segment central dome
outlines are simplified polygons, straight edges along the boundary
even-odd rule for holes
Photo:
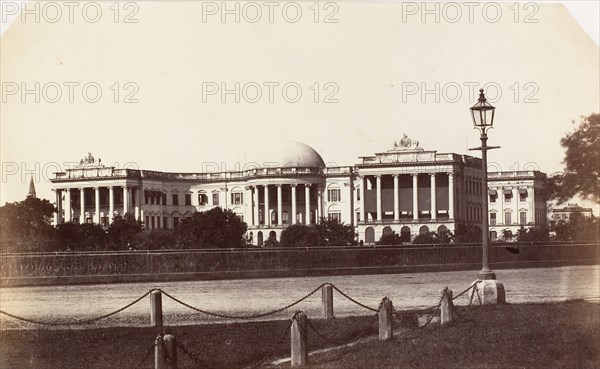
[[[279,142],[273,142],[256,148],[247,155],[247,164],[253,164],[259,167],[301,167],[324,168],[325,164],[321,156],[311,147],[303,143],[295,141],[283,141]]]

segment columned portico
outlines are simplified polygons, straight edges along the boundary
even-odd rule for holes
[[[291,223],[292,225],[296,224],[297,220],[297,203],[296,184],[292,184],[291,187],[291,203],[292,201],[291,208]]]
[[[413,185],[412,184],[413,205],[413,220],[418,221],[419,217],[418,204],[418,174],[414,173],[413,175],[412,173],[412,179]]]

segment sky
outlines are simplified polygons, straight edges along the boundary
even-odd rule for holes
[[[497,113],[488,144],[502,147],[489,153],[490,170],[540,170],[549,174],[562,171],[564,152],[559,141],[583,115],[599,112],[600,91],[597,2],[574,2],[568,6],[546,3],[298,2],[228,2],[225,9],[221,2],[165,1],[105,2],[27,2],[28,12],[17,16],[9,27],[3,27],[0,42],[0,74],[2,97],[0,108],[1,203],[23,200],[32,175],[40,197],[53,198],[48,178],[80,161],[89,151],[106,165],[165,171],[201,172],[218,169],[237,170],[278,141],[297,140],[314,147],[329,165],[351,165],[358,162],[358,157],[388,150],[405,134],[426,149],[462,153],[479,145],[479,133],[473,129],[469,109],[476,101],[478,88],[484,88]],[[1,19],[18,10],[18,2],[3,1]]]

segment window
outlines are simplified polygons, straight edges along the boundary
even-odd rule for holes
[[[511,223],[511,213],[509,212],[505,212],[505,225],[510,225]]]
[[[504,193],[504,201],[507,202],[511,202],[512,198],[512,191],[510,190],[505,190]]]
[[[178,198],[178,194],[172,194],[172,204],[178,206],[179,204]]]
[[[285,226],[286,225],[289,223],[289,213],[287,211],[283,211],[282,214],[282,222]]]
[[[496,225],[496,213],[490,213],[490,225]]]
[[[145,223],[144,225],[146,229],[149,229],[149,216],[145,216]]]
[[[336,202],[341,200],[341,190],[339,189],[329,189],[328,192],[328,201],[331,202]]]
[[[361,221],[360,216],[360,212],[356,212],[356,221],[359,222]]]
[[[176,228],[178,226],[179,222],[179,217],[175,216],[173,218],[173,227]]]
[[[219,205],[219,194],[217,193],[213,193],[212,196],[212,204],[216,206],[217,205]]]
[[[208,197],[206,194],[202,193],[200,194],[198,194],[198,199],[199,205],[207,205],[208,203]],[[191,193],[190,195],[190,203],[191,201]]]
[[[341,214],[339,213],[330,213],[329,216],[329,220],[340,222]]]
[[[521,202],[525,202],[527,199],[527,192],[520,191],[519,194],[519,201]]]
[[[356,191],[357,196],[357,200],[360,201],[360,189],[359,187]]]
[[[101,225],[104,227],[108,226],[109,220],[108,222],[108,217],[104,216],[105,217],[101,217]]]
[[[191,194],[185,194],[185,205],[188,206],[192,205],[191,196]]]
[[[489,199],[490,203],[495,203],[497,199],[497,194],[493,195],[495,194],[490,194]]]
[[[168,217],[164,216],[163,219],[163,224],[162,222],[163,228],[167,229],[168,227]]]
[[[243,193],[232,193],[231,196],[231,203],[234,205],[239,205],[243,203]]]
[[[167,205],[167,195],[168,194],[164,193],[162,195],[162,203],[163,205]]]
[[[491,231],[490,234],[490,239],[492,240],[496,240],[497,238],[497,232],[495,231]]]
[[[264,224],[264,220],[263,213],[262,209],[259,209],[259,224]]]
[[[520,224],[523,225],[527,223],[527,213],[525,212],[520,212]]]

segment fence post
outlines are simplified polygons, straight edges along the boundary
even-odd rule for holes
[[[298,312],[292,317],[293,320],[291,330],[291,366],[293,367],[307,364],[308,360],[308,342],[307,319],[306,313]]]
[[[453,321],[453,292],[447,286],[443,292],[442,300],[441,302],[441,306],[440,323],[443,325],[449,323]]]
[[[177,358],[176,339],[174,335],[168,334],[163,335],[165,336],[160,335],[156,338],[155,347],[155,369],[177,369]]]
[[[382,302],[380,309],[378,313],[379,323],[379,341],[384,341],[393,339],[393,324],[394,320],[393,315],[393,305],[391,300],[385,297]]]
[[[322,303],[323,317],[326,319],[330,319],[334,318],[333,307],[333,289],[331,285],[326,285],[322,287]]]
[[[163,327],[162,302],[162,294],[160,290],[155,290],[150,293],[151,311],[151,327]]]

